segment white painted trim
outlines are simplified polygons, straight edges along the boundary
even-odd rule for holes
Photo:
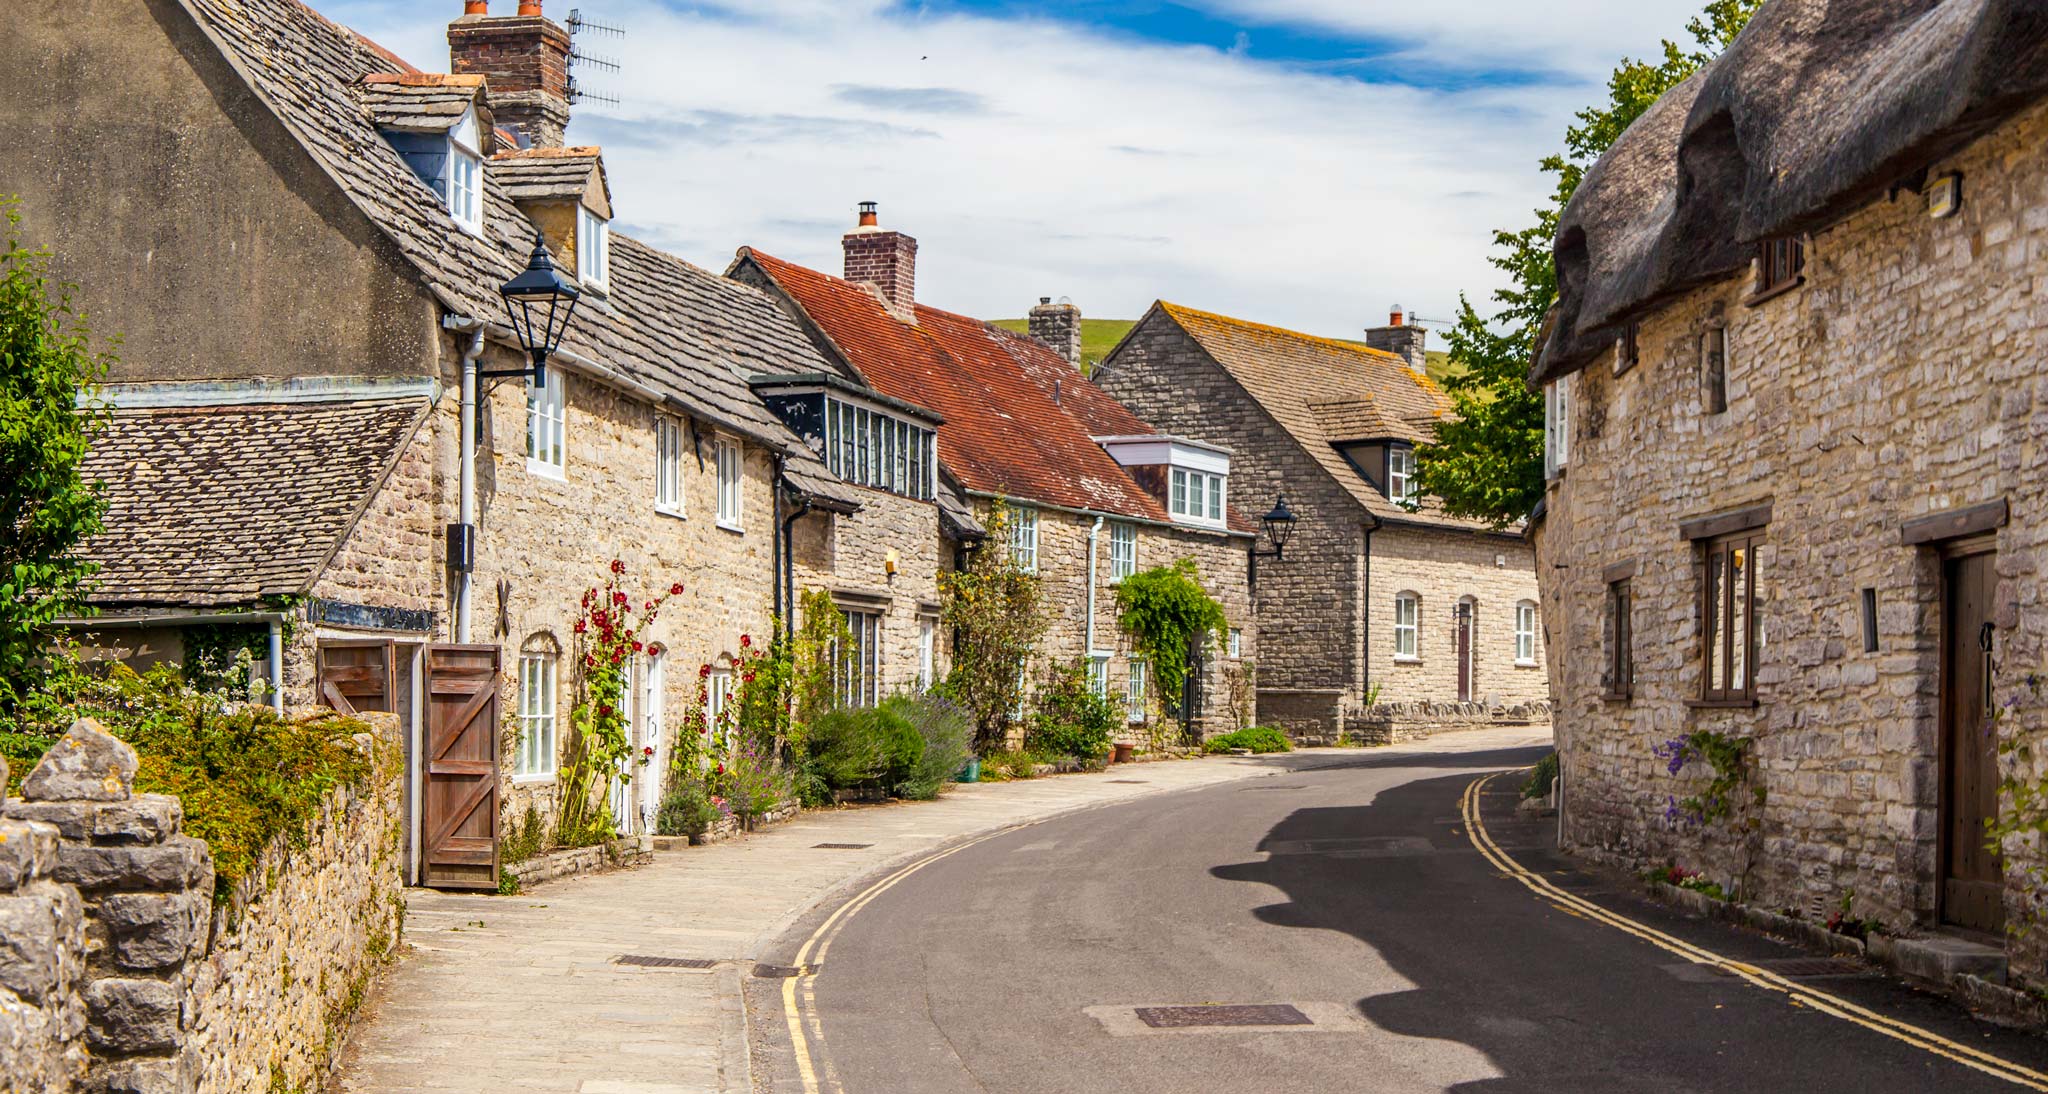
[[[431,377],[384,378],[359,376],[301,377],[278,380],[197,381],[103,384],[94,402],[118,409],[145,409],[210,406],[296,404],[407,398],[440,398],[440,383]]]

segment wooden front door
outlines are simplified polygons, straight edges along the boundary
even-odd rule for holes
[[[426,662],[427,716],[422,753],[421,884],[436,888],[496,890],[497,884],[499,825],[498,727],[499,651],[498,646],[439,644],[427,647]]]
[[[1459,602],[1456,607],[1457,694],[1459,702],[1468,702],[1472,700],[1473,605],[1469,602]]]
[[[389,641],[321,643],[317,652],[318,696],[321,703],[345,714],[365,712],[393,712],[397,711],[396,698],[395,646]]]
[[[2002,863],[1999,854],[1987,847],[1986,823],[1996,816],[1998,792],[1997,738],[1988,721],[1996,631],[1991,620],[1995,554],[1987,551],[1945,559],[1941,679],[1940,683],[1942,860],[1941,920],[1985,932],[1999,932],[2004,924]]]

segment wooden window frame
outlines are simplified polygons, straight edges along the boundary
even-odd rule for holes
[[[734,532],[743,532],[744,456],[743,445],[722,439],[716,442],[717,507],[718,511],[716,523],[719,528]]]
[[[1009,547],[1012,559],[1024,573],[1037,573],[1039,566],[1038,550],[1039,513],[1035,508],[1015,507],[1009,511],[1010,522]]]
[[[1413,498],[1414,455],[1412,447],[1404,445],[1389,445],[1387,449],[1387,494],[1390,500],[1396,503],[1405,503]],[[1401,466],[1398,472],[1394,466],[1398,455]]]
[[[1626,702],[1632,699],[1634,674],[1633,655],[1633,578],[1632,574],[1608,581],[1607,587],[1607,686],[1603,698],[1610,701]]]
[[[558,717],[559,691],[557,677],[558,658],[552,654],[529,653],[520,655],[518,693],[520,734],[515,748],[514,782],[542,782],[554,780],[558,769]]]
[[[529,472],[553,478],[564,478],[566,469],[566,376],[560,368],[546,370],[544,384],[536,385],[529,379],[527,383],[527,467]]]
[[[1112,522],[1110,526],[1109,558],[1110,564],[1110,583],[1114,584],[1137,573],[1137,530],[1135,525],[1125,522]]]
[[[1396,661],[1417,661],[1421,660],[1420,645],[1420,598],[1417,594],[1404,591],[1395,595],[1394,602],[1393,628],[1394,636],[1394,657]],[[1410,618],[1406,623],[1402,618],[1404,605],[1410,606]],[[1404,653],[1402,638],[1405,633],[1408,638],[1408,648]]]
[[[657,444],[657,476],[655,506],[657,512],[676,517],[685,517],[687,512],[683,487],[682,458],[682,424],[679,418],[668,415],[657,415],[655,425]]]
[[[1796,289],[1803,284],[1804,252],[1804,239],[1798,236],[1781,236],[1760,240],[1758,244],[1758,273],[1756,289],[1743,303],[1752,306]]]
[[[1126,721],[1131,724],[1142,724],[1147,720],[1148,662],[1142,657],[1129,660],[1126,691]]]
[[[1700,541],[1697,606],[1702,640],[1699,654],[1700,684],[1699,696],[1688,705],[1714,707],[1745,707],[1757,705],[1757,660],[1760,627],[1756,611],[1757,548],[1765,542],[1764,528],[1757,527]],[[1737,635],[1725,624],[1735,610],[1739,593],[1742,607],[1742,678],[1740,687],[1734,685],[1735,658]],[[1746,557],[1740,589],[1718,576],[1729,572],[1728,565],[1716,566],[1716,559],[1733,559],[1738,550]],[[1718,645],[1720,656],[1717,663],[1715,653]]]
[[[845,607],[839,609],[848,629],[850,641],[847,647],[836,651],[838,694],[841,703],[847,707],[862,708],[875,706],[881,698],[882,647],[884,630],[882,613],[863,608]]]
[[[1613,372],[1615,376],[1623,375],[1634,368],[1640,361],[1640,348],[1639,344],[1640,326],[1638,321],[1632,320],[1625,324],[1622,334],[1616,341],[1616,354]]]
[[[1534,601],[1522,600],[1515,603],[1514,630],[1514,662],[1519,667],[1532,667],[1538,664],[1536,656],[1537,644],[1537,630],[1540,625],[1538,606]],[[1528,653],[1524,656],[1523,647],[1526,638]],[[1523,627],[1525,611],[1527,615],[1527,629]]]

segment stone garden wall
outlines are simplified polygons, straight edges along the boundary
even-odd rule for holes
[[[212,857],[205,843],[182,833],[184,811],[176,797],[132,793],[136,753],[85,719],[24,780],[22,801],[0,801],[0,1090],[126,1094],[304,1089],[318,1085],[376,964],[398,940],[403,913],[400,895],[401,770],[396,718],[366,714],[371,730],[356,739],[379,758],[366,786],[335,791],[301,847],[275,843],[226,902],[215,901]]]

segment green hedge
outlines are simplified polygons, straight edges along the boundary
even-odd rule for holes
[[[1204,751],[1213,754],[1239,749],[1249,749],[1255,753],[1274,753],[1291,751],[1291,744],[1282,730],[1272,725],[1242,729],[1208,739],[1204,744]]]

